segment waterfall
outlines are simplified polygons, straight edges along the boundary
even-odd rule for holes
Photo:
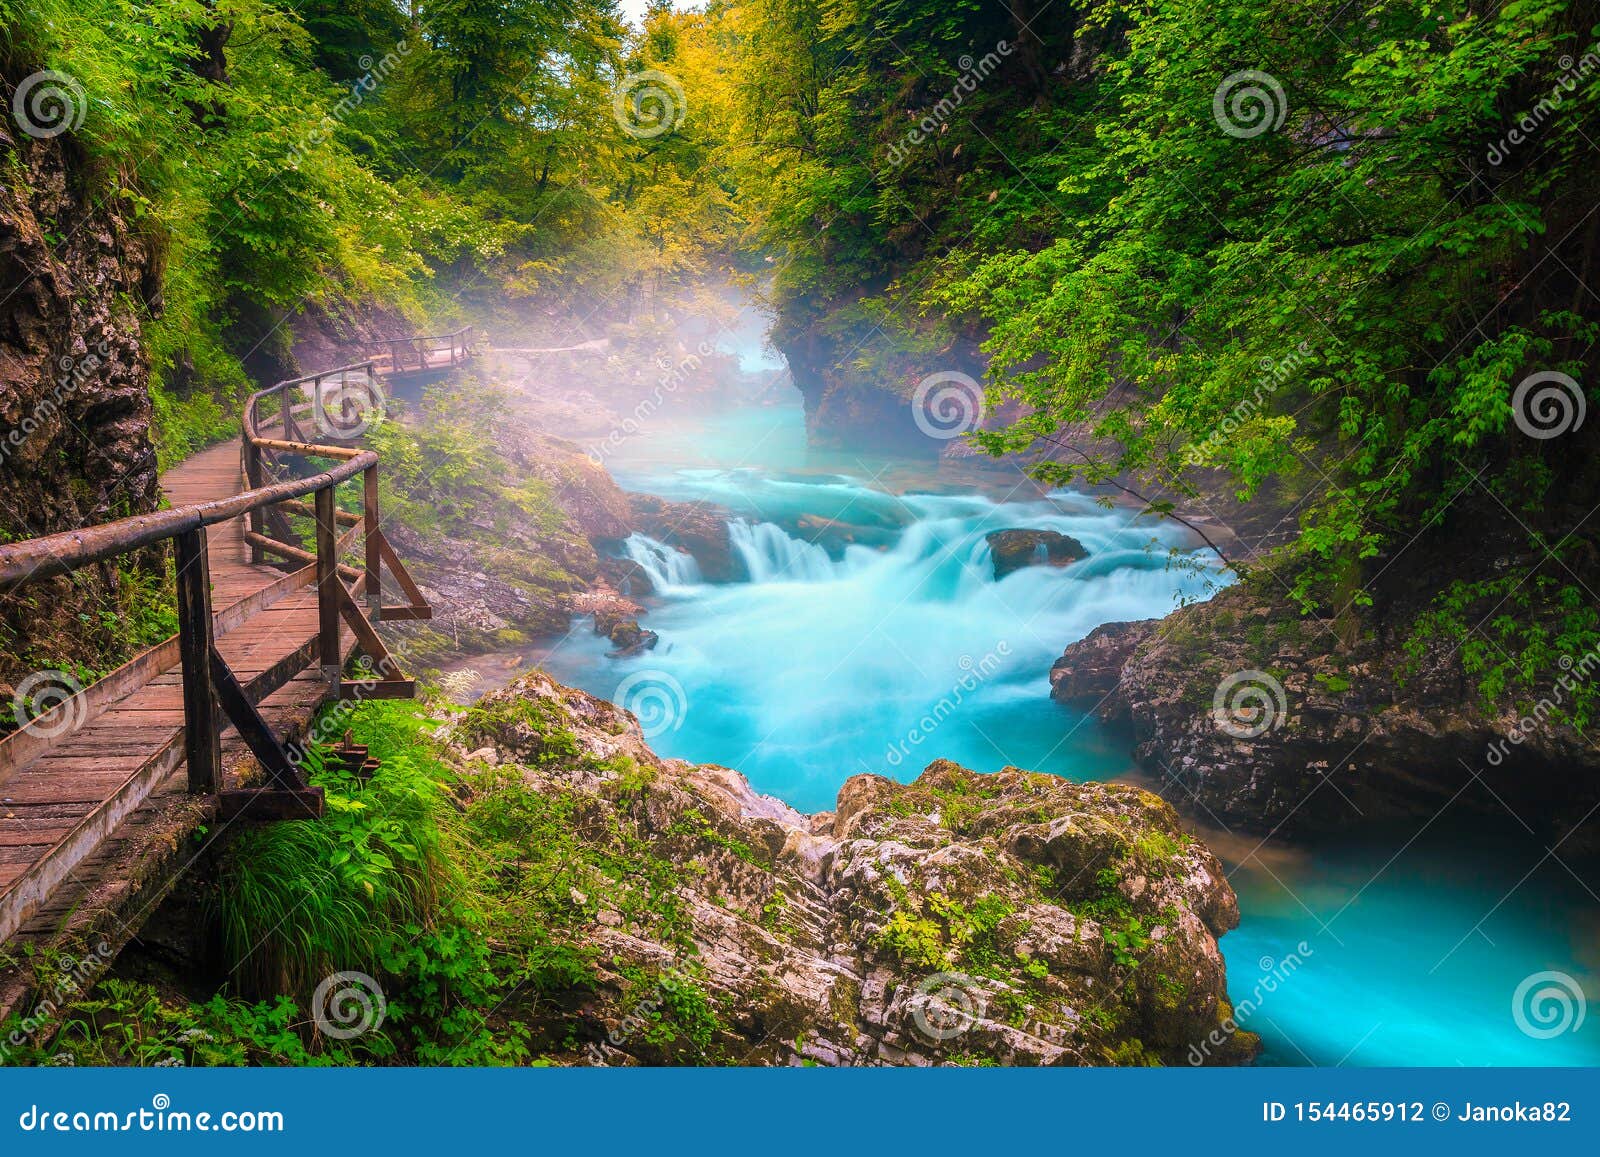
[[[753,523],[740,519],[729,523],[730,542],[744,562],[752,583],[797,582],[823,582],[836,577],[835,565],[821,546],[795,538],[776,525],[768,522]]]
[[[692,555],[636,531],[623,541],[623,555],[647,572],[656,590],[664,592],[696,585],[702,582],[702,575],[698,564]]]

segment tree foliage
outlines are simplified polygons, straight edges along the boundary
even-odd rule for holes
[[[1534,373],[1593,379],[1600,241],[1595,149],[1600,70],[1596,5],[1586,0],[1523,0],[1517,3],[1151,0],[1021,6],[747,0],[740,99],[758,181],[747,180],[764,238],[783,258],[776,288],[782,337],[818,332],[860,340],[869,330],[981,341],[991,372],[992,412],[1021,416],[978,437],[985,450],[1033,455],[1039,477],[1055,483],[1139,475],[1201,505],[1199,479],[1224,470],[1243,499],[1283,482],[1298,498],[1287,523],[1299,531],[1286,564],[1301,603],[1341,611],[1368,601],[1395,559],[1420,538],[1455,542],[1465,572],[1483,566],[1466,543],[1486,525],[1504,523],[1525,539],[1510,582],[1596,550],[1577,504],[1595,489],[1593,422],[1551,439],[1528,436],[1512,410],[1519,385]],[[1564,614],[1573,587],[1570,574],[1529,618]],[[981,59],[1005,41],[997,69],[969,84]],[[1064,436],[1096,449],[1085,457],[1056,451]]]

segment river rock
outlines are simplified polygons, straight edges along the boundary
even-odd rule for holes
[[[642,628],[635,618],[620,618],[600,612],[595,615],[595,632],[606,637],[616,646],[609,654],[613,658],[634,656],[654,648],[659,641],[658,633]]]
[[[808,816],[758,792],[732,769],[662,759],[651,751],[631,713],[533,672],[481,700],[443,733],[462,753],[488,744],[577,833],[575,879],[562,885],[590,899],[564,928],[551,928],[551,952],[577,951],[594,969],[581,990],[520,994],[502,1014],[532,1027],[537,1051],[572,1064],[717,1063],[767,1065],[1091,1064],[1238,1063],[1252,1058],[1255,1037],[1221,1027],[1230,1014],[1217,938],[1238,923],[1237,903],[1215,856],[1181,831],[1170,805],[1132,786],[1075,782],[1012,768],[987,776],[938,760],[909,786],[869,774],[845,781],[835,811]],[[645,858],[625,873],[615,867],[621,855]],[[509,790],[485,777],[473,791]]]
[[[993,561],[994,576],[997,581],[1016,571],[1029,566],[1063,567],[1088,556],[1088,551],[1076,539],[1055,531],[1013,528],[994,531],[986,535]]]
[[[600,571],[610,586],[623,597],[634,599],[646,597],[654,592],[654,584],[648,572],[633,559],[602,556],[600,560]]]
[[[1136,649],[1158,626],[1159,620],[1109,623],[1096,628],[1054,663],[1049,674],[1052,698],[1064,705],[1090,713],[1108,722],[1130,722],[1129,707],[1126,697],[1117,693],[1123,670]]]
[[[840,558],[848,545],[862,545],[878,548],[890,547],[896,540],[900,532],[900,527],[889,527],[842,521],[811,514],[803,514],[792,524],[796,535],[805,541],[819,544],[834,558]]]
[[[728,525],[734,514],[726,508],[710,502],[673,502],[651,495],[635,494],[629,496],[633,528],[658,541],[683,549],[694,557],[704,578],[710,582],[742,581],[748,577],[744,564],[732,547]]]

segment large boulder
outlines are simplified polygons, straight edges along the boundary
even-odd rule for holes
[[[652,495],[636,494],[629,496],[632,528],[658,541],[684,550],[694,557],[704,578],[710,582],[744,581],[748,576],[742,561],[732,547],[728,524],[734,515],[726,508],[710,502],[673,502]]]
[[[1126,697],[1118,693],[1123,670],[1139,645],[1159,626],[1159,619],[1104,624],[1070,647],[1053,665],[1049,674],[1052,698],[1064,705],[1090,713],[1109,722],[1129,722],[1129,707]]]
[[[1549,685],[1525,708],[1488,709],[1454,639],[1416,637],[1403,615],[1357,614],[1350,644],[1340,644],[1329,621],[1303,616],[1265,580],[1230,587],[1208,602],[1180,609],[1165,619],[1104,625],[1068,647],[1050,671],[1051,695],[1061,703],[1132,725],[1135,755],[1176,803],[1206,821],[1236,830],[1317,835],[1397,816],[1426,820],[1448,806],[1500,815],[1508,807],[1572,849],[1594,850],[1600,839],[1582,820],[1600,801],[1600,755],[1556,708],[1569,700],[1568,685],[1600,659],[1574,655],[1550,666]]]
[[[1031,566],[1063,567],[1087,557],[1089,553],[1077,539],[1055,531],[1031,529],[1004,529],[991,532],[986,536],[992,555],[994,576],[997,581],[1018,570]]]
[[[986,776],[940,760],[909,785],[866,774],[844,782],[836,811],[807,816],[757,792],[734,770],[660,759],[649,749],[632,714],[535,672],[484,698],[443,732],[461,755],[496,764],[475,789],[490,806],[510,773],[577,837],[559,920],[546,926],[550,953],[574,949],[594,965],[582,992],[529,992],[502,1014],[531,1026],[538,1051],[573,1063],[902,1064],[980,1063],[1069,1065],[1245,1062],[1256,1052],[1254,1036],[1233,1030],[1217,938],[1239,921],[1234,895],[1215,856],[1181,831],[1174,811],[1156,796],[1131,786],[1074,782],[1012,768]],[[655,722],[688,704],[657,701]]]

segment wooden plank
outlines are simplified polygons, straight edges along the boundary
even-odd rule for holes
[[[319,624],[318,637],[324,679],[336,689],[340,678],[339,649],[341,603],[349,597],[343,586],[337,562],[337,526],[334,514],[334,492],[329,488],[316,492],[316,556]]]
[[[213,647],[209,650],[210,672],[217,696],[228,718],[272,780],[282,789],[291,790],[301,786],[296,772],[274,734],[217,650]]]

